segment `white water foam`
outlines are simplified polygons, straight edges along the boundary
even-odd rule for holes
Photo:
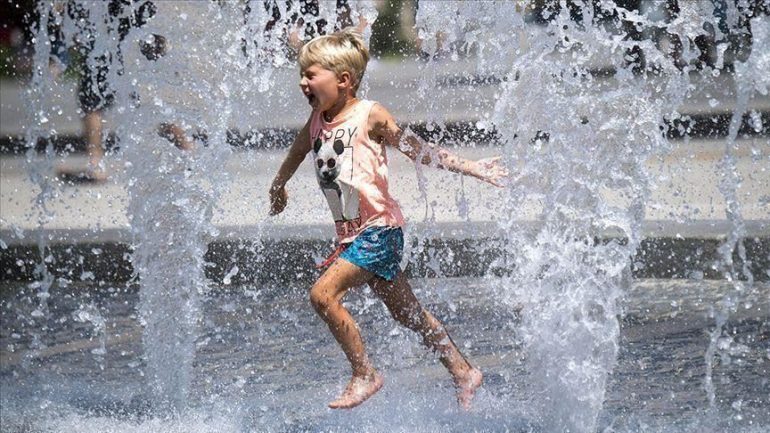
[[[512,2],[422,2],[416,19],[431,61],[426,65],[418,96],[426,104],[443,62],[476,55],[479,74],[498,74],[503,81],[495,108],[481,116],[507,141],[502,152],[513,174],[504,214],[497,217],[508,255],[496,266],[515,269],[497,290],[510,309],[527,300],[519,337],[525,341],[530,413],[549,431],[595,431],[606,395],[606,382],[616,363],[619,330],[617,301],[629,283],[631,261],[641,241],[640,227],[645,203],[654,184],[643,165],[651,156],[665,155],[673,146],[660,130],[665,120],[681,117],[676,110],[691,91],[691,74],[720,74],[727,48],[719,46],[717,67],[694,68],[699,52],[694,40],[707,34],[706,27],[719,28],[711,2],[686,2],[671,22],[655,21],[605,0],[597,8],[575,1],[583,19],[577,21],[565,6],[542,27],[526,24],[528,12]],[[86,60],[92,68],[107,61],[103,54],[123,52],[124,64],[110,69],[109,81],[115,88],[122,156],[127,162],[121,181],[129,185],[131,222],[135,246],[132,259],[141,289],[139,310],[144,324],[145,373],[158,407],[185,413],[201,316],[200,302],[207,289],[204,255],[208,239],[217,232],[211,223],[213,205],[231,181],[220,168],[230,153],[226,131],[231,124],[274,108],[272,89],[291,60],[281,46],[281,25],[265,33],[270,16],[256,0],[246,16],[241,3],[158,2],[158,13],[147,26],[132,29],[124,39],[110,37],[114,23],[104,2],[84,2],[91,15],[94,47]],[[740,179],[731,178],[731,151],[750,92],[767,92],[767,51],[756,50],[747,62],[734,63],[742,90],[737,93],[741,114],[733,117],[722,170],[726,175],[722,188],[734,229],[722,252],[727,266],[743,232],[735,190]],[[82,424],[82,430],[209,429],[208,415],[134,422],[66,415],[52,429]],[[49,81],[44,72],[49,48],[44,17],[38,31],[27,143],[53,133],[45,129],[47,107],[41,102]],[[190,153],[177,149],[157,134],[158,123],[168,121],[205,136]],[[42,160],[32,150],[28,154],[31,177],[41,186],[40,207],[57,195],[55,185],[41,173],[51,172],[50,150]],[[139,42],[156,32],[169,38],[171,50],[157,61],[149,61],[138,52]],[[633,39],[623,21],[632,23],[643,33],[663,30],[680,41],[678,58],[650,38]],[[515,224],[525,201],[540,201],[539,226],[532,232],[521,231]],[[44,318],[47,292],[52,280],[46,277],[46,245],[41,242],[40,314]],[[751,23],[759,47],[767,38],[767,20]],[[60,15],[66,36],[84,35],[84,29]],[[595,235],[610,229],[626,240],[595,243]],[[442,114],[453,107],[431,107],[437,129],[443,129]],[[601,194],[608,191],[625,199],[625,206],[611,206]],[[233,103],[259,95],[260,104],[244,104],[249,110],[235,110]],[[708,356],[714,357],[721,332],[714,332]],[[373,7],[363,3],[353,8],[373,17]],[[40,16],[58,15],[45,3],[40,4]],[[638,71],[640,51],[651,68]],[[610,78],[602,79],[597,65],[610,68]],[[442,428],[425,422],[422,431]],[[430,203],[426,197],[426,221],[430,221]],[[707,387],[711,402],[714,394],[713,384]],[[381,427],[377,422],[367,427],[374,431]],[[732,17],[745,12],[731,10]]]

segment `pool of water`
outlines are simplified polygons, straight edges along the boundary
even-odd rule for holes
[[[485,373],[485,383],[469,414],[456,409],[451,381],[436,357],[423,348],[416,336],[396,325],[383,306],[366,288],[351,292],[345,302],[358,320],[371,357],[387,379],[383,391],[353,411],[333,411],[325,408],[346,383],[350,370],[342,353],[312,309],[304,287],[217,287],[205,295],[200,333],[197,338],[192,383],[182,412],[172,411],[152,398],[144,372],[142,328],[136,309],[139,294],[134,286],[72,285],[52,289],[46,312],[40,309],[34,286],[4,283],[2,290],[0,344],[0,376],[3,432],[68,431],[220,431],[231,432],[370,431],[394,432],[545,431],[547,415],[531,404],[537,390],[527,386],[526,354],[517,328],[528,299],[506,302],[499,294],[506,290],[504,280],[475,278],[471,279],[424,279],[414,281],[418,297],[449,327],[456,342]],[[721,333],[715,333],[715,303],[734,286],[725,281],[635,280],[624,293],[619,358],[608,382],[605,401],[598,423],[600,431],[767,431],[770,425],[770,283],[756,283],[744,290]],[[715,348],[710,367],[706,361],[706,350]]]

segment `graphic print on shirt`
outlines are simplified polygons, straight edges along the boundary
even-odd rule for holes
[[[355,230],[360,226],[359,195],[353,184],[353,151],[352,140],[359,127],[349,128],[344,127],[327,131],[320,129],[312,134],[314,157],[314,165],[319,185],[326,198],[338,229],[343,224],[347,230]]]

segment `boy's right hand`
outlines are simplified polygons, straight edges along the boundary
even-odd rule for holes
[[[471,173],[474,176],[481,180],[501,188],[508,180],[509,173],[506,167],[502,164],[500,156],[490,158],[486,158],[475,161],[475,167]]]
[[[269,215],[273,216],[281,213],[285,208],[287,204],[288,199],[288,195],[284,186],[279,188],[271,188],[269,192],[270,200],[270,208]]]

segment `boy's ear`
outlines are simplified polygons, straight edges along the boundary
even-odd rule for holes
[[[347,86],[352,88],[352,76],[350,72],[348,71],[344,71],[338,75],[338,83],[341,88],[343,88]]]

